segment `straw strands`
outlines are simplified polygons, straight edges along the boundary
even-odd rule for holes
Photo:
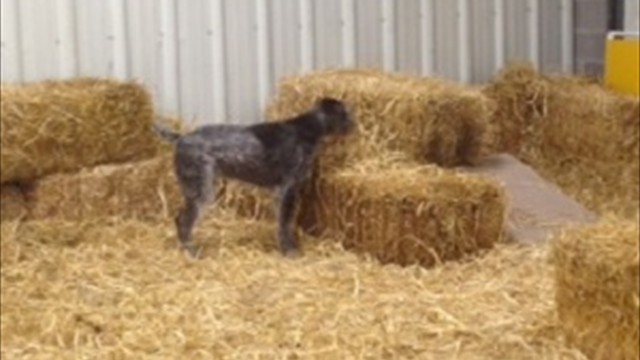
[[[364,158],[380,155],[386,151],[401,152],[415,160],[429,162],[445,166],[452,166],[462,163],[473,163],[486,153],[486,143],[489,139],[486,126],[494,109],[494,103],[480,92],[443,80],[432,78],[419,78],[373,70],[325,70],[303,75],[284,78],[278,86],[278,93],[269,106],[266,116],[273,121],[293,116],[308,110],[319,97],[333,97],[344,101],[356,119],[356,129],[350,136],[333,140],[324,153],[321,162],[324,168],[332,169],[346,164],[355,163]]]
[[[496,102],[497,108],[490,120],[496,130],[491,146],[498,151],[503,152],[518,153],[524,142],[533,123],[541,118],[545,113],[546,100],[549,86],[530,64],[524,63],[513,63],[501,70],[483,90],[485,94]]]
[[[388,170],[374,161],[360,163],[358,167],[343,170],[318,179],[313,198],[304,210],[311,211],[312,215],[301,215],[307,219],[312,218],[313,230],[317,233],[328,232],[343,239],[346,248],[370,254],[383,263],[394,263],[405,265],[418,263],[424,266],[431,266],[440,262],[462,258],[491,247],[501,239],[505,221],[505,196],[501,188],[492,181],[478,176],[458,174],[435,166],[423,166],[411,164],[398,165]]]
[[[24,216],[27,214],[27,201],[23,192],[23,189],[16,185],[0,185],[0,221],[9,220],[15,220]]]
[[[98,166],[84,169],[76,173],[51,175],[34,182],[28,200],[25,204],[27,218],[31,220],[44,219],[77,220],[116,216],[131,219],[154,222],[172,219],[183,202],[173,170],[173,156],[168,152],[151,159],[123,164]],[[218,208],[232,209],[239,215],[257,219],[274,218],[273,195],[267,191],[235,181],[220,181],[217,190],[216,204],[210,204],[209,208]]]
[[[595,225],[566,231],[554,240],[553,255],[555,267],[556,297],[557,309],[561,325],[571,343],[576,345],[593,360],[615,359],[626,360],[638,359],[640,339],[640,242],[638,220],[622,220],[613,218]]]
[[[500,116],[492,117],[494,101],[478,91],[432,79],[415,79],[368,70],[319,73],[283,81],[282,98],[276,98],[270,111],[273,121],[305,110],[319,95],[341,97],[355,110],[359,131],[336,146],[327,147],[303,199],[300,229],[313,230],[314,236],[298,230],[304,256],[293,261],[278,252],[271,194],[240,183],[226,180],[220,184],[217,210],[204,216],[193,234],[204,256],[198,261],[185,257],[176,244],[175,226],[169,216],[180,203],[166,146],[150,151],[151,155],[135,160],[102,159],[101,164],[80,162],[73,168],[33,179],[35,187],[26,196],[29,213],[18,220],[3,217],[0,225],[1,351],[2,358],[30,358],[349,359],[437,358],[478,359],[587,359],[576,342],[563,341],[572,328],[565,312],[555,310],[568,302],[553,290],[559,273],[571,275],[575,263],[588,269],[580,276],[595,271],[585,261],[562,262],[558,254],[595,263],[605,258],[600,275],[611,274],[613,293],[638,295],[637,287],[623,290],[620,270],[629,259],[617,256],[611,237],[627,238],[627,225],[569,231],[552,245],[524,246],[499,243],[506,205],[497,185],[478,177],[465,176],[424,162],[448,165],[477,159],[483,153],[503,146],[506,132],[500,132]],[[530,132],[559,107],[553,81],[545,78],[538,87],[520,86],[521,90],[538,89],[515,100],[526,131],[511,146],[532,161],[553,156],[540,150],[544,139]],[[637,161],[637,152],[626,158],[612,150],[604,153],[621,156],[606,170],[620,174],[630,168],[623,161]],[[602,131],[612,137],[629,135],[617,124]],[[597,304],[622,305],[624,315],[628,305],[599,295]],[[570,140],[569,154],[583,152],[581,145]],[[589,163],[571,160],[567,173]],[[573,138],[568,129],[581,129],[560,124],[564,137]],[[563,144],[549,138],[553,150],[561,153]],[[565,277],[570,287],[576,288],[576,277]],[[554,132],[551,127],[539,132],[540,136]],[[359,243],[368,247],[353,253]],[[631,266],[637,272],[637,255]],[[554,260],[561,270],[554,273]]]
[[[176,211],[182,200],[173,171],[173,157],[169,153],[152,159],[115,165],[105,165],[87,168],[72,174],[58,174],[47,176],[35,182],[29,206],[29,219],[55,219],[78,220],[109,216],[115,216],[150,221],[170,218]]]
[[[0,106],[0,182],[27,181],[41,176],[58,172],[76,171],[84,167],[110,162],[122,162],[149,157],[154,154],[158,143],[149,128],[154,114],[150,97],[144,87],[132,82],[121,82],[105,79],[82,78],[68,81],[50,81],[20,85],[2,84]]]
[[[514,153],[521,159],[535,167],[542,175],[557,184],[565,191],[589,208],[602,214],[612,213],[629,218],[635,216],[640,206],[640,165],[640,103],[638,98],[618,94],[606,89],[601,85],[579,77],[553,76],[536,73],[528,64],[514,64],[504,69],[485,89],[485,93],[499,104],[499,109],[492,120],[500,130],[496,138],[501,140],[495,144],[497,148]]]
[[[322,359],[439,358],[479,359],[586,359],[579,352],[563,345],[553,313],[552,269],[545,260],[546,250],[542,247],[499,247],[484,256],[461,263],[451,263],[429,270],[418,267],[381,266],[377,261],[357,256],[340,248],[335,241],[303,237],[305,256],[293,262],[282,258],[274,245],[273,224],[220,216],[203,222],[198,238],[206,239],[204,259],[194,262],[183,256],[176,248],[172,225],[156,225],[124,219],[74,222],[44,221],[22,223],[6,222],[1,224],[2,288],[2,358],[74,357],[231,359],[246,358],[274,359],[291,358]]]

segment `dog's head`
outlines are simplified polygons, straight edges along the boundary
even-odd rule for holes
[[[318,100],[315,106],[315,112],[318,116],[322,120],[326,134],[331,134],[342,135],[348,133],[353,128],[354,123],[345,105],[342,101],[332,98],[325,97]]]

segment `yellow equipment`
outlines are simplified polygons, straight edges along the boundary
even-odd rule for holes
[[[606,46],[605,63],[605,85],[613,90],[632,95],[640,96],[640,33],[624,32],[611,31],[608,35]]]

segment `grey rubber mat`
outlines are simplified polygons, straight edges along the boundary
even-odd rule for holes
[[[514,157],[507,154],[494,155],[475,167],[459,167],[462,172],[488,176],[502,184],[507,192],[508,202],[508,210],[507,233],[514,241],[527,243],[545,241],[552,232],[568,225],[594,222],[598,219],[597,215],[591,212],[561,191],[558,187],[539,176],[534,169],[524,164]]]

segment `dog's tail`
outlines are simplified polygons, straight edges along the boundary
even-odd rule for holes
[[[155,133],[165,140],[171,143],[175,143],[180,139],[181,135],[178,133],[167,128],[157,124],[153,124],[153,129]]]

